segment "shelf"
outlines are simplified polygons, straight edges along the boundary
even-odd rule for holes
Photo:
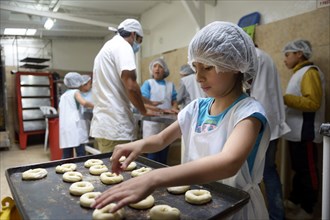
[[[37,58],[27,57],[19,61],[21,62],[36,63],[43,63],[49,61],[50,61],[50,59],[44,58]]]
[[[29,64],[26,64],[19,66],[23,68],[34,69],[44,69],[50,66],[48,65],[43,65]]]

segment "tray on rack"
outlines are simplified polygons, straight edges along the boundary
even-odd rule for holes
[[[69,190],[71,183],[62,182],[62,174],[55,173],[55,166],[66,163],[75,163],[77,166],[77,170],[83,174],[83,180],[91,182],[94,186],[96,191],[102,192],[112,185],[105,185],[100,181],[99,176],[90,175],[88,169],[84,167],[84,162],[89,159],[93,158],[102,159],[110,171],[110,159],[111,153],[101,154],[83,157],[29,165],[10,168],[6,170],[6,176],[8,183],[16,204],[24,220],[25,219],[77,219],[81,220],[86,219],[92,219],[93,209],[82,208],[79,204],[79,197],[70,195]],[[243,191],[220,183],[215,182],[210,184],[200,185],[194,185],[190,188],[203,188],[209,190],[212,195],[212,201],[203,205],[192,205],[186,202],[183,195],[174,195],[167,192],[165,188],[158,189],[152,194],[155,199],[155,205],[162,204],[166,204],[179,209],[181,213],[181,219],[217,219],[234,213],[246,204],[249,200],[249,194]],[[22,181],[22,172],[34,168],[44,168],[48,171],[48,175],[43,179],[31,181]],[[147,219],[149,210],[137,210],[125,206],[126,220],[135,219]],[[166,166],[143,157],[139,157],[135,162],[137,163],[137,168],[145,166],[155,169]],[[130,172],[123,172],[124,181],[131,178]]]

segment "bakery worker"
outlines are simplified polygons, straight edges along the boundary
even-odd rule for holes
[[[164,79],[169,76],[170,72],[166,63],[163,58],[155,58],[149,65],[149,70],[151,78],[145,81],[141,87],[141,92],[144,98],[149,100],[152,102],[157,102],[162,103],[157,105],[157,107],[168,113],[178,113],[178,105],[176,99],[177,93],[175,89],[174,83]],[[143,138],[156,134],[163,130],[168,126],[168,124],[157,122],[143,120]],[[167,147],[161,151],[147,154],[148,158],[159,162],[165,164],[167,163],[167,158],[169,147]]]
[[[143,37],[143,32],[141,24],[136,19],[127,19],[119,24],[117,33],[113,38],[106,42],[97,55],[94,61],[93,74],[92,91],[94,103],[93,116],[91,123],[90,135],[95,138],[97,144],[99,149],[102,153],[107,152],[112,152],[114,147],[118,144],[129,142],[137,138],[136,125],[134,117],[131,108],[131,102],[142,115],[146,115],[151,112],[145,108],[139,86],[136,80],[136,72],[135,53],[139,50]]]
[[[63,151],[62,159],[74,157],[73,151],[75,148],[77,156],[85,156],[85,151],[81,141],[86,134],[81,133],[80,124],[80,105],[86,108],[92,108],[93,104],[85,100],[81,95],[79,89],[83,84],[83,80],[80,74],[75,72],[70,72],[65,75],[64,80],[64,85],[68,88],[65,92],[60,98],[59,107],[59,125],[60,147]]]
[[[180,74],[182,78],[180,80],[180,86],[177,93],[177,101],[179,105],[181,104],[183,108],[193,100],[197,98],[202,98],[206,97],[205,93],[202,90],[200,86],[197,82],[196,75],[192,68],[187,64],[180,67]]]

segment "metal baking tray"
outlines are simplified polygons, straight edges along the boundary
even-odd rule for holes
[[[103,192],[112,185],[105,185],[100,181],[99,176],[89,174],[89,170],[84,167],[84,162],[89,159],[93,158],[102,159],[110,170],[110,161],[111,153],[102,154],[82,157],[28,165],[6,169],[6,177],[15,202],[24,220],[35,219],[67,219],[92,220],[93,209],[84,208],[79,205],[79,196],[74,196],[69,193],[69,188],[72,183],[67,183],[62,180],[62,174],[55,173],[55,166],[67,163],[75,163],[77,166],[77,170],[83,174],[83,180],[91,182],[94,186],[96,191]],[[220,183],[214,182],[214,183],[202,185],[192,185],[191,189],[202,188],[209,190],[212,195],[212,201],[203,205],[193,205],[185,202],[184,195],[174,195],[167,192],[166,188],[162,188],[158,189],[152,194],[155,199],[155,205],[162,204],[166,204],[179,209],[181,213],[181,219],[204,219],[218,219],[231,214],[237,211],[249,201],[249,194],[244,191]],[[48,172],[48,176],[40,180],[26,181],[22,181],[22,172],[34,168],[45,168]],[[126,220],[148,219],[148,214],[149,210],[138,210],[125,206]],[[144,166],[150,167],[154,169],[166,166],[143,157],[139,157],[135,162],[137,163],[137,168]],[[123,172],[124,180],[131,178],[130,172]]]

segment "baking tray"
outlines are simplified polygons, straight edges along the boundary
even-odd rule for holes
[[[62,180],[62,174],[55,173],[55,166],[66,163],[75,163],[77,166],[77,170],[83,174],[83,180],[91,182],[94,186],[96,191],[103,192],[112,185],[105,185],[100,181],[99,176],[89,174],[89,170],[84,167],[84,162],[89,159],[93,158],[102,159],[105,165],[110,169],[110,161],[111,153],[94,155],[42,163],[10,168],[6,170],[6,177],[15,202],[24,220],[25,219],[67,219],[92,220],[93,209],[84,208],[79,205],[79,196],[74,196],[69,193],[69,188],[72,183],[67,183]],[[181,219],[204,219],[218,219],[234,213],[246,204],[249,200],[249,194],[244,191],[216,182],[203,185],[192,185],[191,189],[203,188],[209,190],[212,195],[212,201],[203,205],[193,205],[185,202],[184,195],[174,195],[167,192],[165,187],[158,189],[152,194],[155,199],[155,205],[162,204],[166,204],[179,209],[181,213]],[[22,181],[22,172],[34,168],[45,168],[48,172],[48,176],[40,180],[26,181]],[[147,219],[149,210],[138,210],[125,206],[126,220]],[[138,167],[147,166],[155,169],[166,166],[143,157],[138,157],[136,161]],[[131,178],[130,172],[123,172],[124,180]]]

